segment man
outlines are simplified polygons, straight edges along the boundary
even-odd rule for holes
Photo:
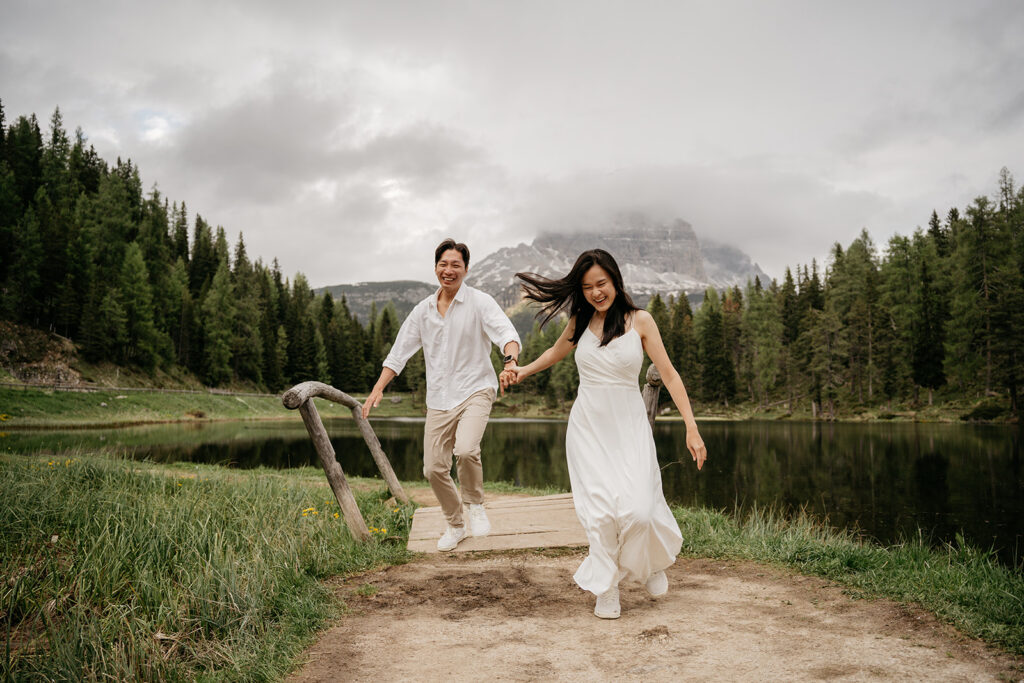
[[[363,405],[364,419],[381,402],[384,389],[403,369],[409,358],[422,346],[426,365],[427,413],[424,431],[424,472],[449,524],[436,545],[440,551],[452,551],[467,535],[463,517],[463,502],[469,503],[470,530],[474,536],[487,536],[490,524],[483,506],[483,483],[480,442],[499,386],[489,357],[492,342],[502,349],[505,368],[515,367],[521,344],[514,326],[491,296],[463,283],[470,261],[469,248],[448,238],[435,249],[435,273],[440,285],[436,293],[421,301],[403,322],[377,382]],[[461,499],[450,473],[454,453],[462,494]]]

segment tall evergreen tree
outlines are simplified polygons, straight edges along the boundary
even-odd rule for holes
[[[202,302],[201,306],[204,335],[204,378],[214,386],[229,382],[232,376],[231,355],[235,314],[234,303],[234,295],[227,263],[221,263]]]
[[[947,331],[946,375],[955,379],[961,387],[972,386],[979,375],[983,378],[983,388],[987,393],[993,386],[993,361],[992,357],[994,292],[992,279],[1007,251],[1007,243],[999,233],[992,204],[987,197],[978,197],[967,210],[967,222],[959,232],[954,259],[954,283],[951,310],[953,321]]]
[[[725,402],[726,406],[735,394],[735,373],[728,348],[725,342],[721,306],[717,292],[713,289],[707,289],[697,322],[697,329],[701,368],[701,393],[707,401]]]
[[[133,242],[127,247],[120,279],[121,303],[125,319],[125,343],[123,357],[128,363],[135,363],[146,368],[153,368],[161,357],[169,353],[170,341],[154,326],[152,295],[148,271],[139,242]]]
[[[780,294],[781,314],[783,329],[783,342],[787,345],[793,344],[800,335],[800,322],[802,315],[799,305],[795,283],[790,268],[787,266]]]
[[[6,282],[10,270],[15,260],[15,253],[16,227],[22,215],[19,204],[15,179],[13,173],[7,165],[6,161],[0,158],[0,285]]]
[[[945,384],[945,376],[943,368],[944,358],[944,322],[941,311],[941,303],[933,285],[933,278],[926,258],[920,261],[920,294],[918,300],[917,323],[913,340],[913,377],[916,384],[929,390],[929,405],[932,404],[934,390]]]
[[[167,315],[167,331],[172,343],[176,363],[186,367],[192,366],[192,341],[196,334],[197,323],[196,316],[196,308],[189,288],[187,267],[179,256],[175,262],[168,279],[166,296],[171,305]]]
[[[913,344],[916,316],[914,305],[916,288],[918,287],[916,257],[910,238],[894,234],[887,245],[886,258],[881,270],[880,299],[886,316],[881,324],[887,327],[886,363],[892,398],[910,390],[912,383],[912,372]]]
[[[190,257],[186,262],[189,267],[190,290],[194,298],[200,297],[212,279],[218,268],[218,260],[214,250],[212,233],[209,226],[203,218],[197,214],[195,219]]]
[[[263,307],[260,300],[261,290],[258,276],[247,256],[243,237],[240,232],[236,245],[233,270],[231,279],[235,298],[234,328],[232,338],[232,360],[235,377],[259,385],[263,383],[263,356],[264,348],[262,328]]]
[[[670,333],[667,338],[672,342],[669,351],[671,360],[686,384],[695,384],[699,379],[698,346],[694,327],[693,314],[689,301],[685,292],[680,292],[678,298],[674,301],[670,312],[669,329]]]
[[[185,201],[179,207],[176,202],[172,207],[173,232],[171,240],[171,256],[176,259],[179,258],[187,265],[189,261],[188,231],[187,212]]]
[[[949,252],[948,236],[940,221],[936,211],[933,210],[929,223],[928,233],[934,244],[939,257],[945,257]]]
[[[100,180],[107,173],[107,166],[91,145],[86,149],[86,138],[80,127],[75,131],[75,140],[70,151],[68,167],[74,182],[76,195],[86,194],[90,196],[98,193]]]
[[[742,328],[744,355],[744,372],[752,398],[763,406],[767,404],[769,395],[775,385],[780,366],[784,328],[782,317],[771,293],[752,285],[748,285],[746,299],[747,305],[743,313]]]
[[[20,116],[8,130],[6,137],[6,161],[15,178],[15,187],[22,212],[31,205],[42,181],[43,138],[35,114],[28,117]]]
[[[132,220],[132,205],[128,190],[121,176],[111,173],[102,177],[96,196],[87,200],[79,213],[83,222],[83,228],[89,232],[89,241],[93,248],[94,261],[97,285],[102,289],[106,283],[116,282],[119,276],[127,244],[133,240],[132,235],[136,230]]]
[[[39,223],[34,210],[30,207],[18,225],[14,242],[13,265],[4,284],[6,295],[3,300],[4,308],[2,312],[5,317],[35,326],[40,326],[43,304],[43,296],[41,274],[41,268],[45,255],[39,229]]]
[[[810,310],[811,320],[806,332],[806,344],[810,351],[811,395],[818,405],[818,410],[812,411],[816,414],[824,414],[833,420],[838,414],[838,406],[839,390],[843,383],[843,360],[848,351],[848,345],[844,335],[842,320],[827,297],[825,307],[822,311]]]

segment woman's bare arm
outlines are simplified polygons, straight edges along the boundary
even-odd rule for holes
[[[645,310],[636,311],[633,317],[633,324],[641,338],[644,349],[660,373],[664,384],[683,418],[687,432],[687,447],[700,470],[707,456],[705,444],[700,436],[684,383],[669,358],[656,323],[651,315]]]

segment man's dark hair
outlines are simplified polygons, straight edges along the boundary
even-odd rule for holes
[[[469,249],[465,243],[456,243],[452,238],[448,238],[441,243],[435,250],[435,267],[445,251],[454,249],[462,255],[465,267],[468,269],[470,261],[470,254]]]

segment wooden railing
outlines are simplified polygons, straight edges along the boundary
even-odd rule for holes
[[[642,390],[642,396],[646,409],[649,422],[653,429],[658,407],[658,401],[662,380],[660,373],[653,363],[648,368],[646,375],[646,382]]]
[[[296,385],[282,395],[282,404],[289,409],[298,409],[318,454],[326,476],[344,516],[346,524],[353,536],[360,540],[370,539],[370,534],[353,495],[343,471],[335,456],[335,452],[312,399],[318,397],[338,403],[349,408],[388,488],[396,500],[407,504],[409,500],[395,474],[370,424],[362,415],[362,404],[347,394],[329,385],[311,381]]]

